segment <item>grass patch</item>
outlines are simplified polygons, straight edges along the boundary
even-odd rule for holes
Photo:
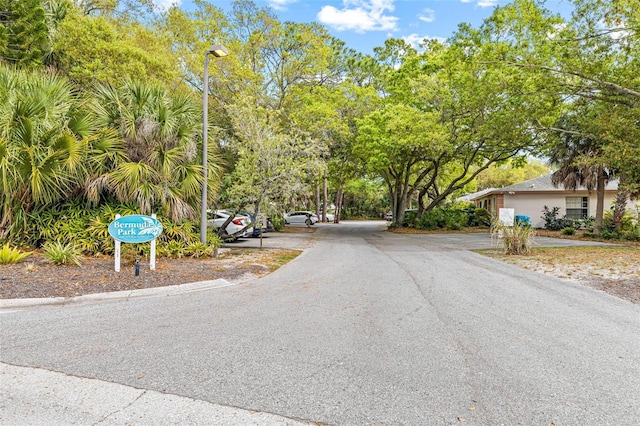
[[[265,263],[269,268],[271,272],[272,272],[296,258],[302,253],[302,251],[296,250],[278,250],[272,253],[267,252],[267,258]]]
[[[236,257],[239,265],[254,264],[258,264],[262,265],[272,272],[299,256],[303,252],[300,250],[274,249],[236,249],[225,255],[227,257]]]

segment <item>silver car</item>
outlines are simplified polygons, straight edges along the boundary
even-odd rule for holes
[[[284,214],[284,218],[285,224],[304,224],[308,226],[313,225],[319,221],[318,216],[314,212],[308,211],[295,211]]]

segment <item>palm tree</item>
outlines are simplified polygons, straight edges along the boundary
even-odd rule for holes
[[[602,227],[604,204],[605,187],[608,181],[613,177],[613,173],[599,160],[602,154],[602,146],[592,137],[581,133],[571,121],[570,117],[564,117],[558,127],[562,129],[561,140],[550,149],[549,154],[551,164],[559,166],[558,170],[552,174],[552,183],[556,186],[562,184],[565,189],[574,191],[579,187],[585,187],[590,194],[595,189],[597,194],[596,212],[594,224],[594,235],[600,235]]]
[[[115,138],[107,137],[92,146],[92,177],[87,184],[87,197],[97,203],[104,195],[112,195],[121,202],[136,202],[143,214],[158,209],[174,220],[197,217],[202,185],[202,168],[198,163],[199,113],[196,102],[190,95],[178,93],[172,96],[162,87],[139,82],[128,81],[118,88],[107,85],[97,87],[93,109],[99,124],[115,134]],[[210,152],[209,173],[211,187],[216,188],[219,175],[215,155]]]
[[[90,131],[90,127],[86,117],[74,106],[78,104],[70,85],[66,80],[49,74],[17,71],[0,65],[0,184],[2,189],[0,196],[0,238],[5,237],[17,229],[22,229],[26,224],[27,214],[37,207],[49,205],[67,198],[78,191],[85,176],[85,161]]]

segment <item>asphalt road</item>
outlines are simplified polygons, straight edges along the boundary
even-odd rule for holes
[[[0,359],[5,366],[25,366],[42,373],[60,372],[71,378],[92,378],[94,382],[204,403],[268,417],[222,417],[209,421],[187,416],[181,422],[165,416],[163,424],[295,424],[298,420],[332,425],[608,425],[637,425],[640,418],[640,307],[598,291],[508,265],[468,250],[492,246],[488,235],[401,235],[385,232],[383,222],[346,222],[320,225],[316,233],[297,238],[308,247],[300,257],[267,277],[238,285],[170,296],[115,300],[65,306],[44,306],[0,311]],[[15,410],[0,406],[0,421],[15,420]],[[138,413],[132,424],[153,424],[152,418]],[[113,417],[105,416],[100,424],[118,424]],[[548,245],[542,237],[537,244]],[[268,244],[277,245],[275,236]],[[33,412],[24,417],[33,420]]]

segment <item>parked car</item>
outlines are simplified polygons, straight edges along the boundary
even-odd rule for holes
[[[393,213],[391,212],[389,212],[384,215],[384,219],[387,221],[393,221]]]
[[[326,222],[334,222],[335,218],[334,214],[327,212],[326,215]]]
[[[285,224],[300,224],[313,225],[319,221],[318,216],[314,212],[308,211],[295,211],[284,214],[284,218]]]
[[[260,229],[254,226],[255,220],[255,214],[245,211],[239,211],[238,214],[247,217],[251,226],[251,227],[247,229],[248,234],[253,237],[258,237],[260,234]],[[274,226],[271,220],[271,218],[267,217],[266,222],[262,227],[262,233],[272,232],[274,230]]]
[[[246,216],[236,215],[226,227],[221,238],[225,241],[234,241],[239,238],[249,236],[252,231],[249,231],[250,225],[250,221]],[[233,213],[233,212],[226,210],[218,210],[214,211],[209,211],[208,214],[207,226],[218,232],[218,230],[227,220]]]

